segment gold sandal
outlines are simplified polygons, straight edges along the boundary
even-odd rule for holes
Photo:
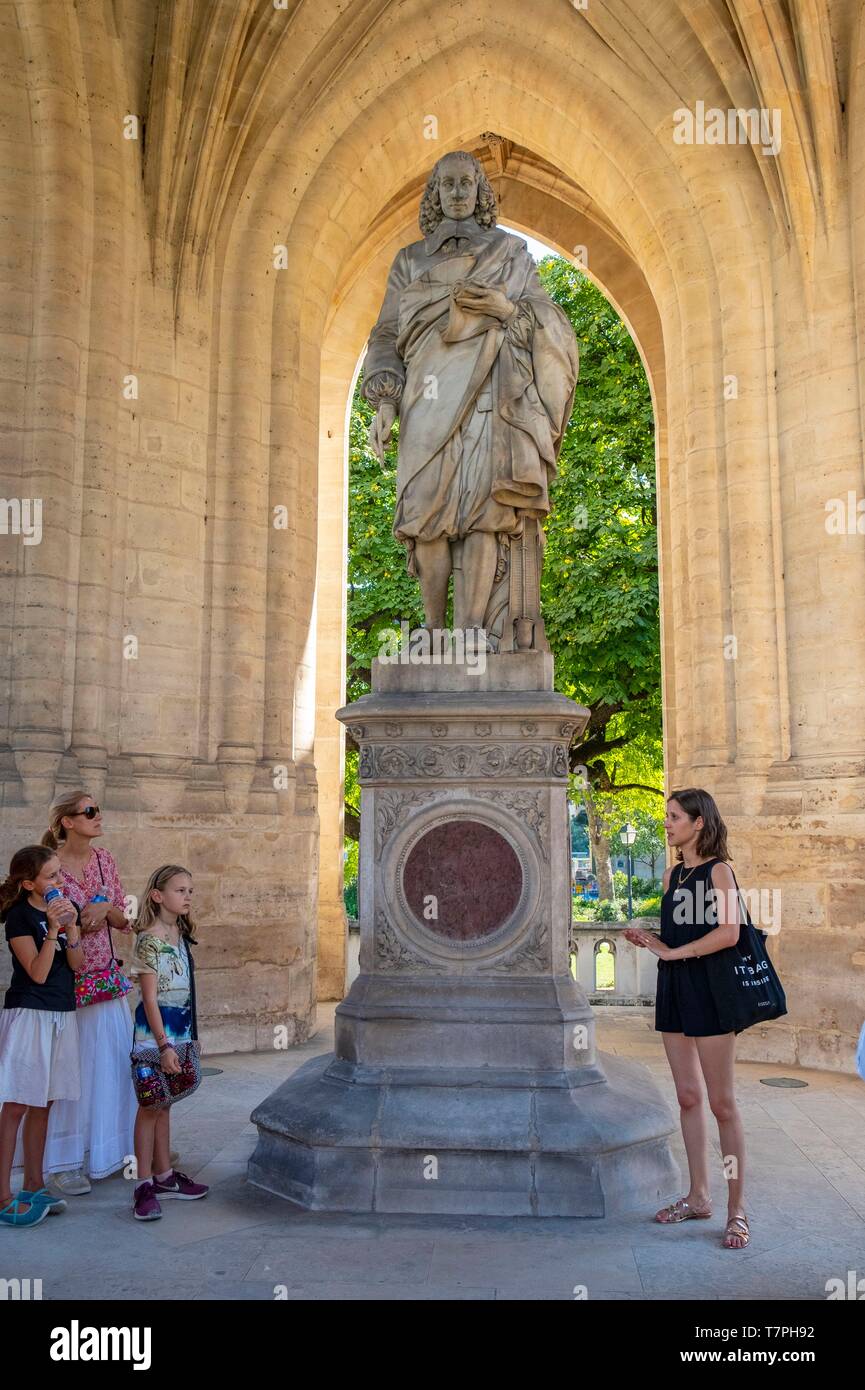
[[[750,1231],[747,1217],[743,1215],[730,1218],[726,1224],[723,1247],[733,1249],[745,1249],[750,1239]],[[731,1237],[739,1239],[742,1243],[738,1245],[730,1244]],[[742,1229],[730,1229],[738,1226]]]
[[[675,1202],[657,1212],[654,1219],[661,1224],[674,1224],[691,1219],[709,1219],[712,1214],[711,1206],[707,1209],[692,1207],[685,1198],[680,1198]]]

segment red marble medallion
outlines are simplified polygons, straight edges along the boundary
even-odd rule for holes
[[[522,889],[522,870],[518,857],[507,840],[490,826],[470,820],[455,820],[434,827],[421,838],[409,853],[403,872],[404,896],[413,914],[424,928],[444,938],[457,941],[474,941],[489,935],[503,925],[516,908]]]

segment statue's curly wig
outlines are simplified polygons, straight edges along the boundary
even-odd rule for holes
[[[439,171],[444,159],[458,157],[470,163],[478,177],[478,190],[474,218],[480,227],[490,229],[496,225],[497,209],[495,193],[480,163],[475,156],[466,151],[454,151],[438,159],[427,182],[421,201],[419,215],[419,227],[424,236],[429,235],[444,218],[439,191]]]

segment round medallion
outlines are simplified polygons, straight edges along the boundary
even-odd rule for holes
[[[405,862],[402,879],[404,898],[414,917],[426,930],[448,940],[469,942],[479,940],[497,931],[516,910],[522,892],[523,876],[521,864],[511,844],[496,829],[477,821],[462,819],[448,821],[431,828],[415,843]]]

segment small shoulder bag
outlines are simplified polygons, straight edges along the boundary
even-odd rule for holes
[[[111,952],[111,963],[106,967],[98,969],[85,969],[75,975],[76,1008],[81,1008],[112,999],[123,997],[129,993],[132,987],[128,978],[121,973],[120,966],[123,962],[117,960],[114,951],[110,925],[106,921],[105,928],[108,933],[108,939]],[[102,886],[106,887],[98,849],[94,848]]]

